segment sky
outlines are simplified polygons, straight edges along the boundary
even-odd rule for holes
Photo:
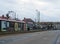
[[[40,11],[40,21],[43,22],[60,22],[60,0],[0,0],[0,16],[4,14],[5,16],[8,11],[12,11],[16,12],[16,17],[22,20],[24,17],[33,19],[35,22],[35,18],[37,22],[37,11],[36,10]],[[14,15],[10,16],[13,17],[13,16]],[[13,12],[13,14],[14,14],[14,13]]]

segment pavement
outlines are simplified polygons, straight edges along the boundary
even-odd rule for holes
[[[0,44],[60,44],[60,30],[53,30],[55,31],[50,30],[52,31],[48,31],[38,32],[32,33],[20,34],[12,35],[0,37]]]

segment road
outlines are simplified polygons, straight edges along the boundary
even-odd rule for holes
[[[53,31],[47,31],[41,32],[29,33],[24,34],[12,35],[0,37],[0,44],[59,44],[60,40],[60,30],[55,30]]]

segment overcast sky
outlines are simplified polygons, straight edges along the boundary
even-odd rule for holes
[[[6,14],[7,12],[12,10],[12,11],[16,12],[18,18],[23,19],[24,17],[28,18],[32,18],[33,20],[37,19],[37,14],[36,9],[40,11],[40,21],[45,21],[43,22],[47,21],[45,22],[50,21],[60,21],[60,0],[0,0],[0,17],[2,14]]]

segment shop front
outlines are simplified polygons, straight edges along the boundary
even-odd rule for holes
[[[1,19],[0,23],[1,27],[0,26],[2,32],[3,31],[7,31],[7,26],[6,28],[7,24],[6,26],[6,21],[2,21]]]
[[[11,32],[14,32],[15,30],[15,22],[10,21],[9,24],[9,29],[7,29]]]

